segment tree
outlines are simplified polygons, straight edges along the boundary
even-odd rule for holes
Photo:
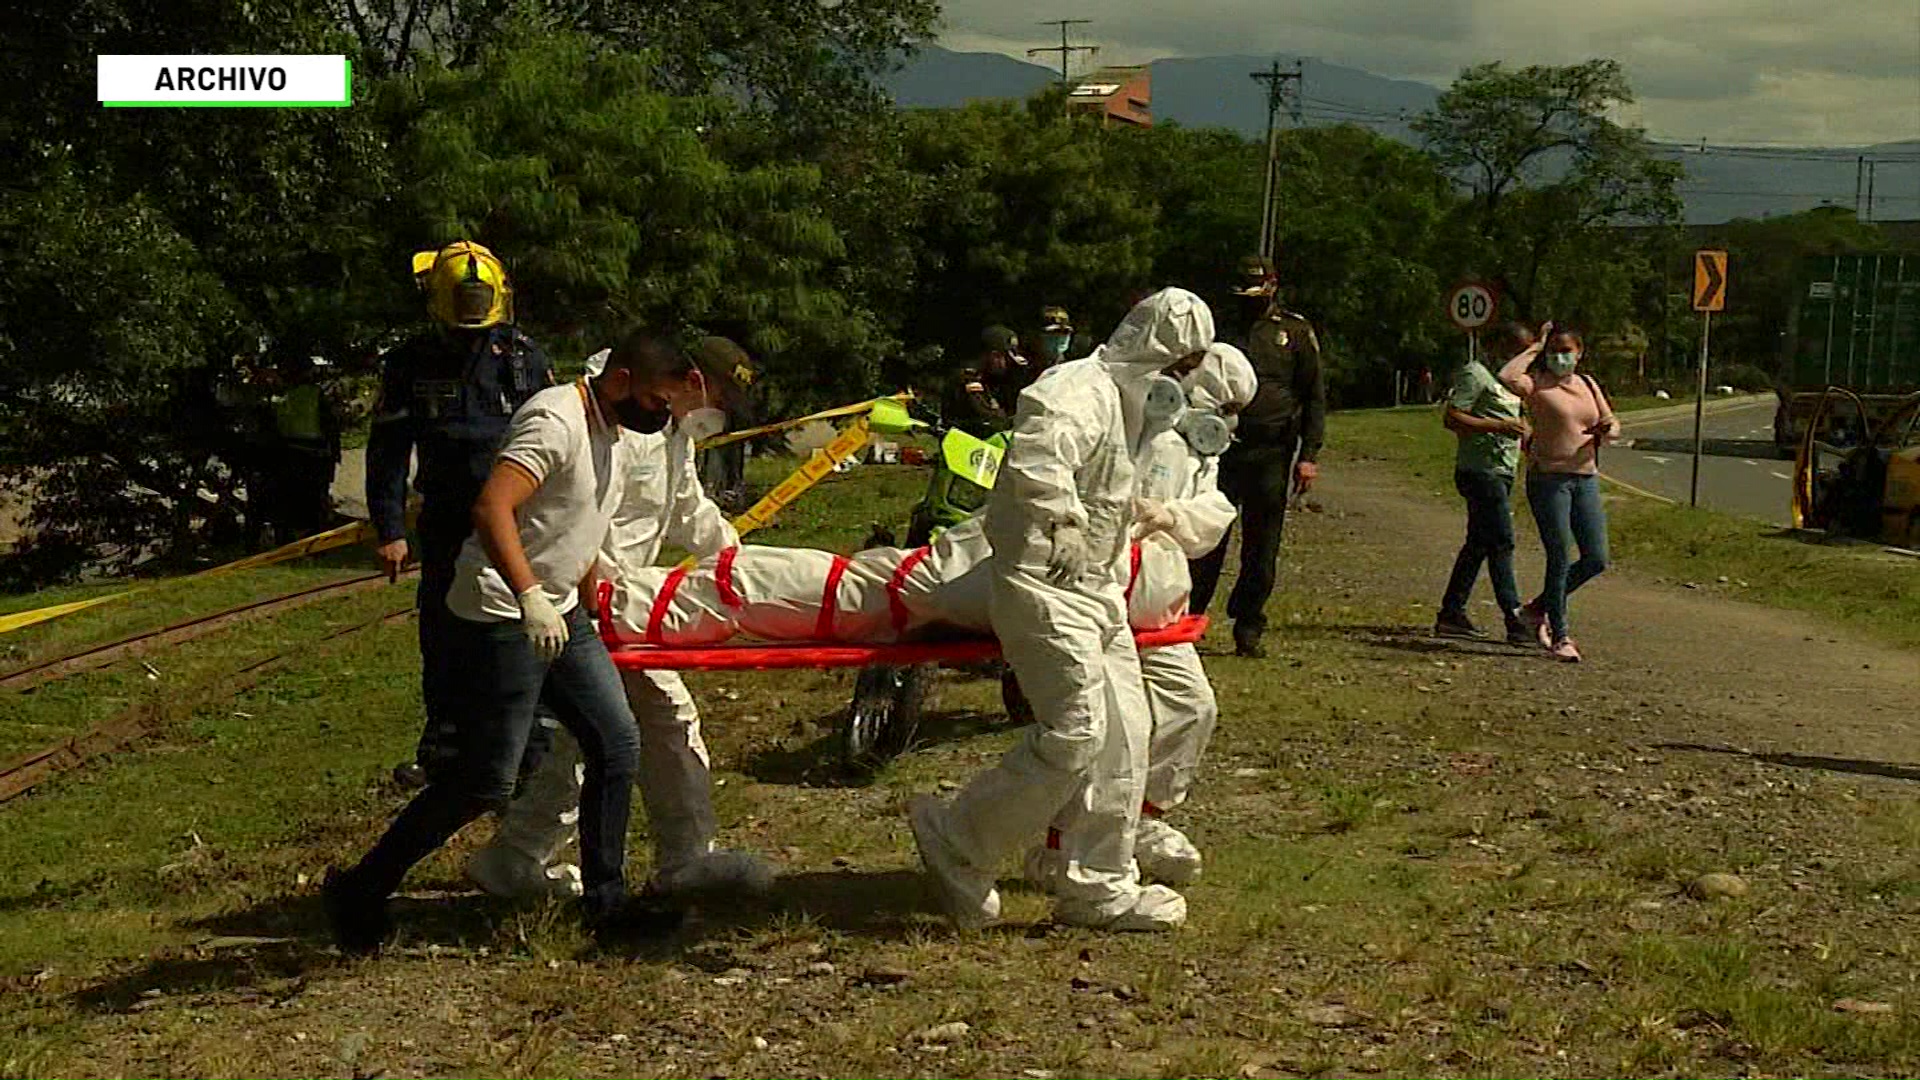
[[[362,225],[384,174],[384,151],[358,110],[101,110],[93,100],[92,57],[96,52],[333,52],[340,43],[297,5],[95,0],[85,4],[27,3],[0,33],[30,92],[0,108],[0,129],[17,149],[0,200],[0,269],[12,284],[0,299],[0,390],[11,405],[0,428],[0,482],[32,488],[29,557],[10,564],[34,574],[69,574],[89,562],[121,568],[147,556],[200,550],[199,538],[235,511],[240,484],[226,420],[215,407],[211,385],[221,372],[275,350],[299,350],[343,359],[365,350],[371,323],[352,303],[379,252]]]
[[[720,100],[673,98],[652,89],[645,58],[597,48],[586,34],[535,33],[487,49],[471,68],[428,67],[387,87],[380,114],[392,128],[404,175],[392,231],[413,246],[431,246],[465,236],[487,244],[506,259],[515,283],[517,316],[563,360],[604,345],[631,322],[694,328],[724,323],[749,327],[747,346],[768,359],[774,407],[856,395],[872,381],[874,360],[888,341],[881,325],[836,286],[845,248],[831,221],[816,208],[823,177],[812,165],[770,162],[737,169],[715,153],[703,131],[724,125],[732,106]]]
[[[1553,313],[1594,325],[1623,317],[1634,289],[1603,232],[1616,224],[1674,222],[1681,211],[1675,186],[1684,173],[1678,164],[1657,156],[1641,130],[1615,123],[1608,114],[1633,101],[1632,91],[1617,61],[1594,60],[1565,67],[1531,66],[1513,71],[1496,62],[1467,68],[1414,127],[1438,162],[1457,176],[1472,193],[1459,222],[1477,242],[1461,245],[1466,269],[1497,278],[1520,315],[1532,318]]]
[[[1240,258],[1254,249],[1259,227],[1266,147],[1225,129],[1187,129],[1174,124],[1159,124],[1147,129],[1121,129],[1105,132],[1112,164],[1108,175],[1133,187],[1139,198],[1158,207],[1152,250],[1154,283],[1182,285],[1213,301],[1224,294]]]
[[[1737,303],[1731,297],[1725,311],[1714,318],[1713,335],[1718,356],[1757,366],[1777,375],[1800,278],[1800,261],[1809,256],[1888,250],[1891,245],[1879,226],[1859,221],[1852,209],[1832,206],[1768,219],[1736,219],[1712,231],[1707,244],[1728,250],[1731,272],[1737,273]],[[1684,254],[1684,278],[1691,284],[1691,251]]]
[[[904,117],[904,168],[927,179],[918,205],[899,208],[913,217],[914,287],[903,313],[902,336],[907,342],[936,344],[948,350],[948,368],[979,349],[979,331],[991,322],[1025,327],[1046,303],[1064,304],[1084,325],[1110,325],[1120,317],[1126,291],[1149,279],[1154,245],[1154,209],[1115,166],[1110,143],[1092,119],[1064,116],[1057,89],[1021,107],[981,103],[957,110],[913,112]],[[950,371],[917,373],[933,379],[948,377]]]
[[[896,64],[901,54],[932,38],[940,10],[935,0],[686,0],[666,4],[646,0],[330,0],[326,6],[336,25],[352,29],[370,71],[377,75],[405,72],[417,63],[459,68],[477,65],[490,44],[512,37],[516,26],[533,20],[545,29],[584,34],[603,47],[652,55],[648,76],[652,87],[675,96],[733,95],[755,109],[778,114],[803,146],[850,122],[880,113],[886,104],[873,78]]]
[[[1439,270],[1450,242],[1445,228],[1457,198],[1447,177],[1426,154],[1354,125],[1286,131],[1282,137],[1277,262],[1285,298],[1320,328],[1332,392],[1341,404],[1392,402],[1392,371],[1443,366],[1437,358],[1442,342],[1455,340],[1441,310],[1446,284]]]

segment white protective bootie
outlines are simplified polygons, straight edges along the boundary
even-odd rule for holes
[[[712,850],[665,869],[653,877],[650,891],[669,896],[718,895],[763,895],[771,891],[775,876],[774,868],[763,859],[749,853],[726,850]]]
[[[1160,819],[1142,814],[1138,824],[1135,842],[1135,858],[1142,876],[1173,886],[1186,886],[1201,876],[1201,853],[1184,833]]]
[[[1106,914],[1099,910],[1074,903],[1063,902],[1057,905],[1054,914],[1055,921],[1067,925],[1123,932],[1164,932],[1179,928],[1186,922],[1187,909],[1184,897],[1166,886],[1155,885],[1142,888],[1130,907],[1116,915]]]
[[[924,795],[913,798],[909,805],[909,819],[922,862],[933,883],[943,910],[957,927],[964,930],[982,929],[998,921],[1001,914],[1001,902],[994,877],[967,866],[945,834],[944,823],[946,804],[936,797]]]
[[[527,901],[551,898],[564,899],[579,897],[583,890],[579,867],[573,863],[539,864],[518,851],[502,846],[490,845],[474,853],[465,865],[465,874],[470,881],[488,894],[505,899]]]

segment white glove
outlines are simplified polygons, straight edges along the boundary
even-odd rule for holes
[[[1087,543],[1079,527],[1069,524],[1056,525],[1051,534],[1051,550],[1048,566],[1048,579],[1057,585],[1066,586],[1075,583],[1086,575],[1089,561]]]
[[[1139,539],[1156,532],[1172,532],[1177,526],[1178,522],[1172,511],[1162,501],[1146,498],[1135,498],[1132,503],[1132,512],[1134,520],[1133,537]]]
[[[569,633],[564,617],[545,595],[542,586],[536,585],[519,594],[518,599],[521,610],[523,631],[532,645],[536,656],[544,663],[551,663],[562,654],[569,638]]]

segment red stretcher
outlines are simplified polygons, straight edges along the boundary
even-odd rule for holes
[[[602,586],[600,632],[617,667],[630,670],[723,671],[850,667],[877,665],[908,666],[925,663],[972,664],[1000,658],[1001,652],[997,638],[960,638],[932,641],[860,644],[821,642],[756,643],[743,645],[653,646],[621,643],[608,614],[611,587]],[[1205,615],[1191,615],[1168,627],[1134,634],[1137,647],[1148,648],[1198,642],[1205,634],[1209,622]]]

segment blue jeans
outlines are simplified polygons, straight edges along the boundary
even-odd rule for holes
[[[577,607],[566,616],[570,638],[561,656],[549,665],[537,659],[518,621],[476,623],[443,611],[429,632],[436,639],[426,658],[439,671],[425,683],[430,715],[447,719],[441,752],[427,764],[428,782],[351,874],[356,890],[387,897],[410,869],[483,813],[503,809],[511,799],[540,705],[547,706],[579,743],[587,766],[579,804],[584,904],[593,914],[610,910],[625,899],[625,844],[639,753],[638,731],[620,678],[585,609]]]
[[[1537,603],[1545,611],[1555,641],[1569,637],[1568,596],[1609,566],[1607,527],[1597,476],[1587,475],[1529,472],[1527,479],[1527,493],[1546,557],[1545,583]],[[1580,559],[1569,564],[1568,546],[1578,547]]]
[[[1510,502],[1513,476],[1464,468],[1455,472],[1456,488],[1466,501],[1467,529],[1465,541],[1457,556],[1441,607],[1442,615],[1464,617],[1483,563],[1504,619],[1511,620],[1520,603],[1513,567],[1515,540]]]

